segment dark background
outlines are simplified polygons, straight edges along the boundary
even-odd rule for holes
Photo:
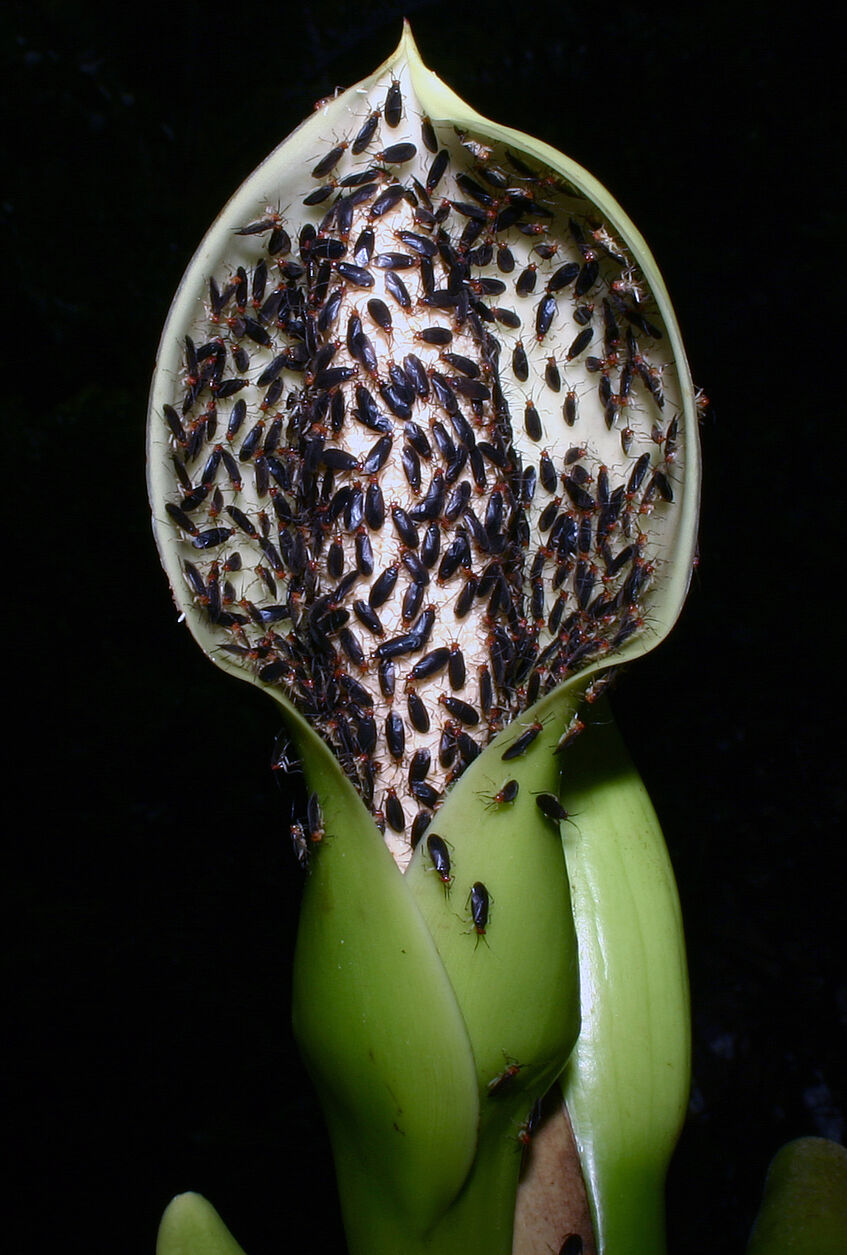
[[[369,74],[399,41],[402,5],[173,2],[169,7],[18,3],[4,19],[2,80],[10,109],[2,200],[3,425],[13,508],[5,512],[5,587],[22,590],[6,617],[7,731],[15,742],[8,809],[11,1146],[25,1231],[10,1251],[152,1255],[159,1215],[173,1193],[196,1188],[212,1200],[250,1255],[271,1255],[304,1218],[314,1254],[344,1250],[324,1132],[288,1027],[289,979],[301,881],[288,851],[289,796],[267,767],[278,722],[264,696],[213,669],[179,625],[151,538],[144,482],[145,401],[160,329],[179,278],[201,236],[229,194],[325,93]],[[695,375],[714,403],[702,428],[705,470],[700,567],[673,638],[624,676],[615,709],[662,818],[679,880],[690,955],[695,1037],[692,1106],[668,1186],[671,1252],[742,1251],[769,1159],[783,1141],[807,1133],[845,1138],[844,809],[839,688],[842,461],[845,451],[841,317],[844,239],[842,160],[829,94],[841,32],[732,3],[671,15],[642,5],[474,4],[463,17],[453,0],[406,4],[425,61],[482,113],[545,139],[586,165],[622,202],[650,243],[675,303]]]

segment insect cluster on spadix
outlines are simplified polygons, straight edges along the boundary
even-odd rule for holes
[[[644,623],[683,456],[679,386],[662,318],[629,254],[578,190],[531,158],[422,116],[408,81],[386,75],[367,95],[357,94],[309,155],[311,173],[299,171],[298,195],[264,196],[231,234],[229,253],[196,294],[196,320],[181,333],[182,374],[155,416],[172,470],[171,486],[157,511],[158,528],[171,528],[189,598],[204,616],[222,655],[288,696],[326,738],[403,862],[450,786],[495,734],[538,697],[591,662],[609,659]]]

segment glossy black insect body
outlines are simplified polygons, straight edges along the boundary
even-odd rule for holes
[[[405,726],[402,719],[395,711],[391,711],[386,718],[385,725],[385,734],[390,754],[397,760],[401,760],[405,750]]]
[[[448,894],[452,881],[450,854],[446,843],[442,837],[434,833],[427,836],[426,844],[428,853],[433,866]]]
[[[522,343],[518,341],[513,350],[512,361],[512,365],[515,375],[521,382],[525,382],[528,378],[529,370],[528,360],[526,352]]]
[[[543,339],[549,330],[557,310],[556,296],[548,293],[540,300],[536,313],[536,334],[539,341]]]
[[[425,732],[429,731],[430,725],[430,718],[424,702],[416,692],[410,691],[407,697],[407,704],[410,721],[415,729],[420,732]]]
[[[336,267],[339,274],[349,282],[357,286],[369,288],[374,286],[374,277],[366,268],[345,262],[337,262]]]
[[[384,301],[378,298],[371,298],[368,302],[367,306],[369,314],[377,325],[388,334],[392,329],[392,318],[391,313]]]
[[[543,729],[543,724],[537,721],[527,728],[501,755],[502,761],[510,761],[524,755]]]
[[[411,678],[417,680],[428,678],[443,670],[448,664],[450,656],[450,651],[448,647],[442,646],[431,651],[422,657],[412,668],[410,674]]]
[[[372,139],[379,123],[380,114],[379,111],[374,111],[368,117],[362,125],[352,143],[351,150],[354,155],[359,155],[365,150]]]
[[[392,564],[381,573],[371,586],[369,597],[369,603],[372,609],[378,609],[387,601],[391,594],[398,578],[399,568],[397,564]]]
[[[338,163],[340,159],[347,147],[347,143],[343,142],[334,146],[316,165],[311,172],[313,177],[317,178],[321,178],[330,173]]]
[[[405,813],[393,787],[386,791],[383,806],[385,817],[390,828],[401,836],[405,830]]]
[[[586,327],[576,336],[566,352],[567,360],[570,361],[579,355],[586,348],[593,338],[593,329],[590,327]]]
[[[404,309],[411,309],[411,298],[405,284],[393,270],[388,270],[385,274],[385,284],[386,288],[400,307]]]
[[[527,400],[525,407],[525,429],[528,436],[534,441],[539,441],[542,437],[543,431],[541,419],[538,411],[532,400]]]
[[[478,881],[472,885],[469,896],[470,909],[473,926],[478,938],[485,936],[489,920],[490,908],[490,895],[488,889],[483,883]]]
[[[392,79],[384,104],[383,115],[388,126],[395,129],[401,120],[403,106],[401,85],[398,80]]]
[[[490,797],[487,804],[487,809],[499,805],[507,805],[513,803],[517,798],[519,791],[519,784],[517,780],[512,779],[507,781],[495,794]]]
[[[415,144],[410,142],[401,142],[389,146],[376,154],[376,159],[387,164],[401,164],[409,161],[416,155],[417,149]]]
[[[536,804],[539,810],[547,817],[556,821],[563,822],[570,818],[570,814],[561,804],[555,795],[547,793],[540,793],[536,795]]]
[[[454,696],[446,694],[440,694],[439,700],[453,717],[468,727],[476,727],[480,721],[480,716],[478,711],[468,703]],[[449,658],[449,649],[447,653]]]

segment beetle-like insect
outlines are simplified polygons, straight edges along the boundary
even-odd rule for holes
[[[570,819],[570,813],[564,808],[555,795],[544,792],[535,795],[536,804],[538,808],[545,816],[558,822],[563,822]]]
[[[442,837],[437,834],[433,833],[428,835],[426,839],[427,850],[434,869],[445,888],[445,893],[448,897],[452,883],[451,860],[447,844]]]
[[[525,1065],[507,1058],[507,1066],[496,1076],[487,1083],[487,1097],[494,1098],[508,1092],[511,1088],[515,1079]]]
[[[472,886],[468,896],[473,927],[477,935],[476,946],[480,939],[485,937],[490,915],[490,895],[486,886],[482,882],[476,881]]]
[[[525,754],[531,745],[543,729],[543,723],[535,721],[501,754],[502,761],[510,761]]]
[[[491,809],[496,806],[511,804],[516,800],[519,790],[519,784],[517,780],[513,779],[507,781],[497,792],[489,797],[486,805],[486,809]]]

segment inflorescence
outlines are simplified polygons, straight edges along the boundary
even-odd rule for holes
[[[409,86],[392,78],[314,158],[309,190],[295,209],[260,206],[233,236],[230,262],[198,294],[197,322],[184,337],[184,371],[158,416],[173,468],[173,490],[164,508],[178,543],[188,592],[219,636],[219,650],[286,694],[322,733],[404,863],[450,785],[502,727],[562,680],[614,652],[643,627],[682,459],[680,392],[663,322],[638,270],[583,195],[553,172],[514,152],[421,117]]]

